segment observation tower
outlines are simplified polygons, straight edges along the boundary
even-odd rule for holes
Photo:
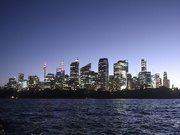
[[[44,73],[44,77],[45,79],[47,67],[46,62],[43,67]]]

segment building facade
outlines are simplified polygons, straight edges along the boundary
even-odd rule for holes
[[[128,66],[128,61],[126,60],[121,60],[116,63],[114,63],[114,83],[115,87],[113,87],[117,90],[122,90],[127,88],[127,80]]]
[[[77,58],[74,63],[73,61],[70,65],[70,86],[73,88],[71,89],[75,89],[74,90],[79,88],[80,83],[79,82],[79,61]]]
[[[163,86],[167,88],[170,88],[170,81],[167,76],[167,72],[164,72],[163,77]]]
[[[98,73],[93,71],[90,72],[91,80],[91,89],[93,90],[97,90],[98,88]]]
[[[19,73],[18,76],[18,84],[17,85],[18,91],[22,90],[23,88],[24,74],[23,73]]]
[[[152,88],[151,77],[151,72],[145,71],[141,72],[139,72],[138,77],[138,82],[140,87],[143,88]]]
[[[44,89],[55,89],[55,77],[53,73],[49,73],[45,76],[44,81]]]
[[[81,88],[82,88],[85,89],[83,88],[87,89],[91,89],[91,63],[88,64],[80,69],[80,80]]]
[[[157,72],[155,75],[156,84],[156,88],[158,88],[162,86],[162,79],[161,79],[159,74]]]
[[[143,72],[147,71],[147,61],[146,61],[143,59],[141,59],[141,72]]]
[[[55,88],[58,89],[63,89],[63,84],[65,76],[65,71],[63,67],[63,63],[61,63],[60,67],[56,68],[55,82]]]
[[[37,75],[32,75],[34,76],[28,76],[28,87],[29,89],[33,88],[37,89],[35,88],[39,88],[40,79],[39,78]]]
[[[109,63],[107,58],[101,58],[99,59],[98,68],[98,84],[100,89],[107,90],[108,86],[109,72]]]

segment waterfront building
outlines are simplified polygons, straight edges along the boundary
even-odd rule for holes
[[[90,72],[91,80],[91,89],[93,90],[97,90],[98,88],[98,73],[93,71]]]
[[[23,73],[19,73],[18,76],[18,82],[20,82],[24,81],[24,74]]]
[[[70,65],[70,84],[73,90],[75,90],[79,88],[79,61],[77,58],[74,63],[73,61]]]
[[[17,87],[19,92],[22,88],[23,86],[24,77],[24,74],[23,73],[19,73],[18,76],[18,82]]]
[[[9,82],[7,84],[7,88],[10,89],[10,88],[15,89],[17,88],[17,82],[15,77],[11,78],[9,78]]]
[[[143,59],[141,59],[141,72],[139,72],[138,77],[138,82],[139,88],[152,88],[151,72],[147,71],[147,61],[146,61]]]
[[[80,69],[80,76],[81,88],[90,89],[91,89],[91,63],[88,64]]]
[[[65,74],[64,66],[63,61],[60,66],[57,68],[56,69],[56,74],[55,78],[56,82],[55,81],[56,85],[55,83],[56,86],[55,87],[59,89],[62,89],[63,87],[63,85]]]
[[[143,72],[147,71],[147,61],[146,61],[143,59],[141,59],[141,72]]]
[[[128,65],[128,61],[126,60],[121,60],[116,63],[114,63],[114,83],[115,87],[113,87],[117,90],[122,90],[127,88],[127,79]]]
[[[114,91],[113,84],[114,79],[114,75],[109,75],[109,80],[108,85],[109,91]]]
[[[107,90],[108,83],[109,73],[109,66],[108,59],[106,58],[101,58],[99,59],[98,68],[98,84],[100,89]]]
[[[170,81],[167,76],[167,72],[164,72],[163,77],[163,86],[167,88],[170,88]]]
[[[156,85],[157,84],[156,81],[155,75],[151,75],[151,84],[152,88],[157,88]]]
[[[156,88],[158,88],[162,86],[162,79],[160,77],[159,73],[156,73],[155,76],[156,84]]]
[[[66,74],[64,77],[63,88],[63,90],[71,90],[70,82],[70,78],[69,75]]]
[[[132,88],[130,89],[134,90],[138,89],[138,78],[134,76],[133,78],[132,76],[132,86],[131,84]]]
[[[145,71],[141,72],[139,72],[138,77],[139,84],[141,88],[152,88],[151,81],[151,72]]]
[[[27,90],[28,86],[28,81],[27,80],[23,80],[22,85],[22,89],[20,90]]]
[[[132,81],[132,76],[129,72],[127,75],[127,90],[132,90],[132,83],[133,79]]]
[[[49,73],[45,76],[44,81],[44,89],[55,89],[55,77],[53,73]]]
[[[39,88],[39,84],[40,80],[38,76],[36,75],[32,76],[28,76],[28,88]]]

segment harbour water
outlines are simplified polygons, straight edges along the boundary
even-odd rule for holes
[[[155,134],[160,135],[180,135],[180,99],[0,99],[0,122],[7,135],[72,135],[93,135],[91,134],[98,135],[98,134],[105,135],[121,135],[125,134],[129,135],[133,134],[138,135],[142,134],[153,135]]]

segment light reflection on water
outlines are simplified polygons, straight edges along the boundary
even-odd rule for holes
[[[117,135],[122,134],[180,134],[180,116],[179,112],[180,108],[180,99],[113,99],[20,99],[16,100],[4,99],[0,99],[0,120],[4,128],[7,135],[12,135],[16,134],[20,135],[29,134],[46,134],[44,135],[55,134],[111,134]]]

